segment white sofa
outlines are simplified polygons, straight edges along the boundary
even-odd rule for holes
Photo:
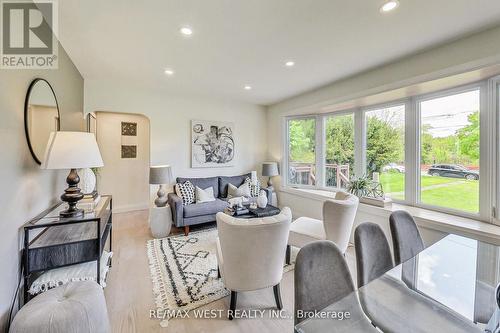
[[[307,217],[300,217],[291,224],[286,256],[287,263],[290,263],[290,246],[294,246],[300,248],[311,242],[319,240],[329,240],[335,243],[342,253],[346,252],[354,221],[359,203],[359,199],[354,195],[340,191],[336,193],[335,199],[325,201],[323,207],[323,221]]]
[[[279,284],[282,278],[285,255],[292,215],[289,207],[284,207],[279,215],[270,217],[250,219],[238,219],[223,213],[217,213],[216,217],[218,233],[217,246],[217,253],[219,272],[227,289],[231,291],[229,319],[233,319],[233,314],[236,307],[237,292],[250,291],[273,287],[277,306],[280,310],[282,306]]]

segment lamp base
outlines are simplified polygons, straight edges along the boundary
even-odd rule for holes
[[[81,191],[77,186],[80,180],[76,169],[71,169],[71,170],[66,180],[69,187],[66,189],[64,194],[60,197],[62,201],[67,203],[69,207],[65,210],[59,213],[60,217],[65,218],[69,218],[80,217],[84,215],[84,211],[76,207],[79,200],[83,199],[84,195]]]
[[[157,198],[155,199],[155,203],[156,207],[165,207],[167,203],[167,197],[165,192],[163,188],[163,185],[159,185],[159,189],[157,193]]]

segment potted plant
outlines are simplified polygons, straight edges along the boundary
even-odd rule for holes
[[[386,198],[383,191],[382,186],[379,182],[374,181],[365,175],[358,178],[354,178],[349,181],[347,188],[348,192],[355,195],[359,198],[361,203],[369,204],[380,207],[385,207],[391,205],[392,201],[390,198]]]
[[[365,175],[365,176],[360,177],[351,179],[347,187],[347,191],[350,193],[355,195],[360,198],[366,196],[370,194],[373,181]]]

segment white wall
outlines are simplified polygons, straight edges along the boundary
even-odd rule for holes
[[[99,193],[113,194],[113,208],[115,212],[145,209],[149,207],[149,184],[150,146],[150,123],[148,118],[142,115],[121,113],[105,112],[97,112],[97,140],[105,166],[99,169],[98,188]],[[121,130],[121,122],[133,122],[137,124],[137,136],[133,137],[126,137],[130,140],[124,144],[135,144],[137,147],[137,154],[136,158],[121,158],[121,151],[122,139]]]
[[[150,119],[151,141],[151,165],[168,164],[172,166],[174,178],[180,176],[186,177],[197,176],[235,175],[255,170],[260,171],[260,163],[266,159],[268,145],[266,127],[266,113],[263,107],[249,104],[191,96],[181,96],[169,95],[166,91],[155,90],[134,86],[128,83],[124,84],[117,82],[105,82],[85,79],[85,112],[106,111],[143,114]],[[214,168],[191,168],[191,137],[190,126],[193,119],[235,122],[235,160],[234,167]]]
[[[31,156],[25,137],[24,128],[24,102],[27,90],[32,80],[37,77],[44,78],[53,86],[60,108],[61,130],[83,130],[83,78],[67,55],[60,46],[59,51],[59,68],[55,70],[0,70],[0,141],[2,145],[0,157],[0,182],[1,186],[0,197],[0,265],[1,269],[0,280],[0,331],[2,331],[6,321],[9,307],[15,291],[19,274],[19,267],[20,257],[19,248],[21,239],[19,230],[20,226],[46,209],[62,194],[65,187],[66,172],[60,172],[40,169]]]

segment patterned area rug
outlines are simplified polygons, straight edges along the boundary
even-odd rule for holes
[[[222,279],[217,279],[217,265],[216,248],[217,228],[212,228],[191,233],[187,236],[178,235],[160,239],[148,240],[147,248],[154,293],[158,312],[163,314],[178,310],[186,311],[194,309],[212,302],[229,295],[229,291],[224,286]],[[294,268],[293,264],[284,266],[284,273]],[[161,322],[161,326],[167,326],[168,316]],[[292,262],[295,258],[296,252],[292,250]]]

